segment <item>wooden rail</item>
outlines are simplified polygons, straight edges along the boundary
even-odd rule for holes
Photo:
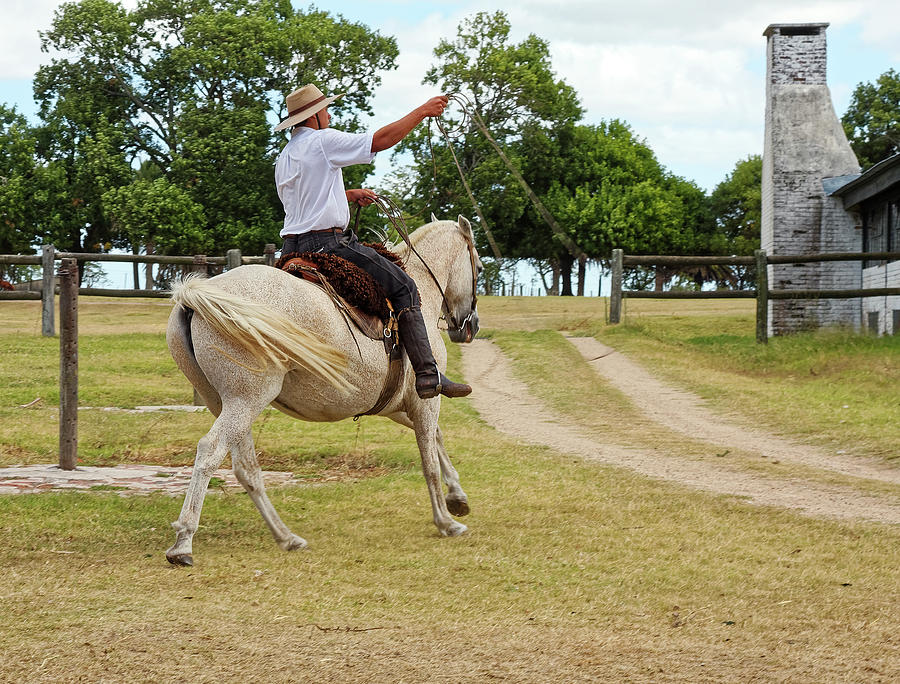
[[[274,267],[276,246],[270,243],[266,245],[263,256],[243,256],[238,249],[228,250],[226,257],[162,255],[101,254],[93,253],[57,252],[53,245],[43,245],[41,255],[0,255],[0,265],[42,265],[42,292],[28,291],[0,291],[0,300],[42,300],[42,335],[55,337],[54,296],[58,290],[55,282],[53,269],[55,261],[73,260],[78,264],[85,262],[105,262],[157,264],[189,266],[192,272],[206,272],[208,265],[225,266],[229,270],[243,264],[266,264]],[[162,298],[169,296],[167,292],[156,290],[132,289],[78,288],[78,296]]]
[[[623,298],[694,299],[755,298],[757,302],[756,329],[757,342],[768,342],[768,300],[803,299],[831,299],[872,297],[900,295],[900,287],[833,290],[797,290],[769,289],[767,265],[774,264],[809,263],[843,261],[861,261],[900,260],[900,252],[834,253],[795,255],[767,255],[764,250],[756,250],[753,256],[643,256],[625,255],[623,250],[615,249],[612,254],[612,277],[609,316],[609,323],[617,324],[621,321],[622,302]],[[702,265],[756,265],[756,290],[674,291],[659,292],[651,291],[624,291],[623,286],[623,266],[657,266],[688,267]]]

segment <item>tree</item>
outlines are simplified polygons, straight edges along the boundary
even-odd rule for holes
[[[434,197],[444,214],[471,213],[471,204],[458,177],[453,151],[504,257],[530,260],[540,273],[552,272],[552,293],[562,278],[562,294],[572,294],[571,272],[577,260],[582,277],[586,259],[608,259],[614,246],[636,253],[684,251],[699,242],[710,226],[704,192],[694,184],[666,172],[644,141],[638,139],[626,123],[614,119],[594,127],[577,124],[583,113],[575,90],[555,77],[550,64],[548,44],[533,34],[517,45],[509,41],[510,26],[505,13],[480,13],[460,24],[455,42],[442,41],[433,53],[440,61],[428,71],[426,82],[437,84],[446,92],[467,92],[472,104],[472,114],[479,116],[504,152],[561,227],[562,235],[551,227],[472,120],[451,121],[451,141],[436,140],[432,153],[424,133],[410,139],[402,149],[412,150],[418,161],[411,176],[414,198]],[[487,248],[483,235],[478,248]],[[579,278],[579,292],[583,292],[583,277]]]
[[[750,254],[760,246],[761,210],[762,160],[760,155],[753,155],[737,162],[731,173],[714,189],[709,198],[710,208],[716,223],[716,231],[710,242],[710,252],[716,254]]]
[[[569,143],[558,151],[557,171],[547,194],[546,203],[584,249],[591,259],[609,260],[613,248],[620,248],[631,254],[664,254],[696,251],[709,224],[704,192],[693,183],[672,175],[665,170],[645,142],[637,137],[626,123],[615,119],[596,125],[580,125],[575,127]]]
[[[12,108],[0,105],[0,253],[15,253],[32,251],[27,229],[30,220],[28,203],[29,179],[33,178],[35,171],[34,149],[36,142],[28,126],[26,119]]]
[[[731,173],[714,189],[709,198],[710,211],[715,223],[715,231],[710,236],[708,253],[720,255],[730,254],[749,255],[760,247],[761,211],[762,159],[760,155],[752,155],[737,163]],[[754,283],[754,269],[750,267],[736,267],[730,270],[736,280],[733,284],[742,288]]]
[[[859,83],[852,96],[850,104],[842,119],[844,130],[861,165],[866,168],[900,152],[900,73],[891,68],[879,77],[875,83]]]
[[[532,177],[524,170],[523,157],[535,153],[538,138],[552,138],[583,114],[574,89],[552,73],[547,42],[532,34],[516,45],[509,40],[510,24],[504,12],[480,13],[460,23],[455,41],[442,40],[433,52],[439,62],[430,68],[424,80],[446,92],[464,94],[471,103],[471,114],[477,115],[539,196],[546,190],[540,178]],[[411,181],[412,188],[405,193],[405,207],[414,213],[421,211],[424,200],[432,198],[431,210],[440,215],[472,214],[473,207],[459,178],[451,147],[489,226],[477,222],[479,247],[484,253],[489,247],[485,230],[490,229],[504,257],[523,258],[535,256],[554,258],[562,250],[543,220],[533,211],[524,191],[485,138],[473,118],[460,116],[448,122],[452,141],[436,137],[429,148],[429,128],[405,139],[398,151],[411,151],[418,161],[410,175],[400,177],[400,183]]]
[[[12,109],[0,104],[0,253],[33,253],[35,244],[44,240],[46,235],[57,236],[64,234],[66,226],[72,216],[84,210],[83,202],[77,193],[73,196],[68,193],[70,182],[77,183],[77,179],[68,177],[64,160],[48,161],[42,158],[41,151],[45,144],[45,129],[30,127],[25,118]],[[3,270],[12,281],[16,279],[15,271],[26,273],[28,269],[8,267]],[[69,248],[71,244],[64,240],[56,242],[63,248]]]
[[[38,154],[49,164],[58,164],[65,178],[57,197],[47,197],[47,208],[65,213],[70,234],[58,237],[66,246],[87,248],[110,241],[121,247],[143,245],[155,250],[221,253],[233,246],[252,253],[277,240],[283,214],[273,185],[273,160],[286,138],[271,131],[276,121],[284,116],[284,96],[303,82],[317,82],[324,91],[348,93],[334,105],[335,118],[348,128],[357,127],[382,70],[395,67],[396,42],[356,23],[317,10],[295,11],[288,0],[142,0],[132,12],[109,0],[83,0],[59,6],[50,30],[42,35],[43,47],[67,55],[39,68],[34,87],[44,125],[39,136]],[[141,177],[140,169],[153,169],[153,178]]]

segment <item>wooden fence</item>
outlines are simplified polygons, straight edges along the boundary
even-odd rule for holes
[[[54,296],[57,290],[54,274],[54,262],[73,258],[77,263],[90,262],[117,262],[121,263],[179,265],[190,267],[190,271],[206,273],[209,265],[225,266],[228,270],[243,264],[260,264],[275,265],[275,244],[266,244],[263,256],[242,256],[239,249],[228,250],[225,257],[209,257],[205,255],[180,256],[111,254],[56,252],[52,245],[43,245],[41,255],[0,255],[0,264],[21,265],[42,265],[42,291],[0,291],[0,300],[42,300],[42,335],[55,336],[54,305]],[[163,298],[169,296],[166,291],[133,288],[132,289],[78,288],[78,294],[84,296],[131,297],[146,297]]]
[[[0,291],[0,300],[43,300],[42,315],[42,333],[46,336],[55,336],[54,305],[58,277],[60,316],[60,408],[59,433],[59,468],[66,470],[75,470],[77,461],[78,356],[78,297],[86,295],[120,297],[168,297],[166,292],[142,289],[122,290],[90,288],[79,288],[79,261],[112,261],[138,263],[177,264],[189,266],[192,271],[205,273],[209,265],[223,265],[230,269],[245,264],[256,263],[274,265],[275,244],[268,244],[262,257],[243,257],[238,250],[229,250],[226,257],[133,255],[101,254],[56,252],[52,246],[44,245],[41,255],[0,255],[0,264],[43,264],[42,292],[20,291]],[[58,273],[54,274],[54,262],[62,261]]]
[[[768,340],[768,299],[810,299],[855,298],[900,295],[900,287],[834,290],[799,290],[769,289],[767,265],[840,261],[895,260],[900,259],[900,252],[834,253],[799,255],[767,255],[765,250],[756,250],[753,256],[720,257],[716,256],[628,256],[620,249],[614,249],[612,255],[612,275],[609,316],[610,324],[617,324],[621,321],[622,302],[624,298],[693,299],[734,298],[756,298],[756,340],[765,344]],[[688,267],[702,265],[731,265],[756,266],[756,290],[674,291],[624,291],[623,286],[623,267],[628,266],[655,266]]]

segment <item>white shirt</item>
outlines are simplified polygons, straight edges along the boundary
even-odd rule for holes
[[[281,236],[336,227],[345,227],[349,224],[350,214],[341,171],[342,167],[373,161],[375,154],[372,150],[373,133],[350,134],[329,128],[320,130],[302,128],[287,142],[275,164],[275,179],[277,191],[285,210],[285,218]]]

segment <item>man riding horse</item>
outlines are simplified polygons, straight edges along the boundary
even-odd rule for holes
[[[366,271],[381,285],[397,316],[400,338],[415,372],[415,387],[419,398],[426,399],[438,396],[461,397],[471,393],[471,386],[448,380],[439,370],[433,355],[421,310],[418,289],[406,272],[371,248],[361,244],[351,227],[348,201],[366,207],[376,199],[375,193],[368,189],[344,190],[342,168],[350,165],[372,163],[376,153],[393,147],[427,117],[441,116],[449,100],[443,95],[434,97],[402,118],[371,133],[352,134],[329,128],[330,116],[328,106],[343,94],[326,98],[316,86],[309,84],[291,93],[286,99],[288,115],[274,130],[291,129],[291,138],[280,153],[275,166],[276,187],[285,211],[282,255],[299,252],[326,252],[344,258]]]

